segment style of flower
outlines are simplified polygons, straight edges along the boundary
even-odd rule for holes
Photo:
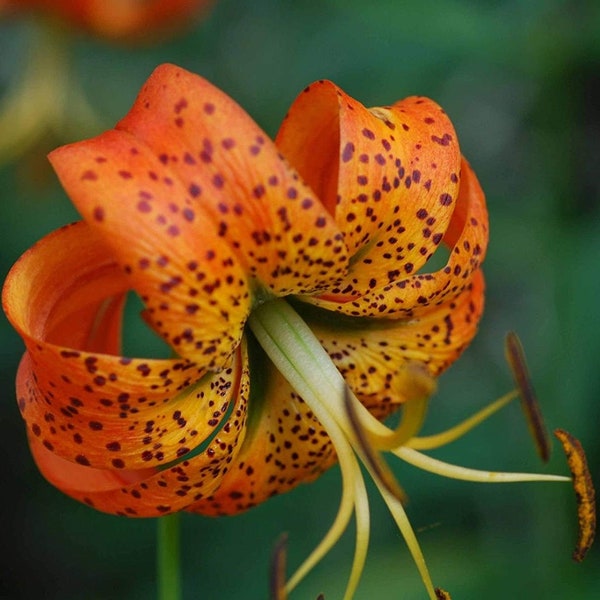
[[[6,314],[27,345],[17,378],[18,399],[34,457],[43,475],[63,492],[99,510],[119,515],[149,518],[184,510],[207,515],[236,514],[317,477],[338,460],[343,478],[342,501],[332,529],[286,585],[289,592],[338,539],[354,514],[357,522],[356,551],[345,598],[353,597],[366,556],[369,533],[368,497],[358,461],[364,462],[412,551],[430,598],[437,597],[415,536],[402,506],[403,493],[380,454],[388,450],[407,462],[447,476],[476,481],[568,480],[562,476],[481,472],[442,463],[419,452],[452,441],[516,396],[513,392],[462,424],[436,436],[417,437],[437,376],[459,356],[475,334],[483,308],[484,284],[480,267],[489,238],[485,198],[470,165],[462,158],[452,124],[442,109],[429,99],[413,96],[386,107],[367,109],[328,80],[309,85],[293,104],[274,142],[228,97],[201,78],[173,65],[162,65],[149,78],[129,113],[115,128],[95,138],[60,148],[50,155],[52,166],[84,220],[48,235],[23,255],[7,277],[3,297]],[[172,359],[121,357],[122,308],[131,289],[143,300],[145,321],[172,348]],[[392,431],[380,420],[402,408],[400,424]],[[437,270],[426,267],[446,247],[446,262]]]

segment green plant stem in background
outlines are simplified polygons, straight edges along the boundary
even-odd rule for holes
[[[180,548],[179,546],[180,540],[180,516],[177,512],[173,514],[157,519],[157,560],[158,600],[181,600]]]

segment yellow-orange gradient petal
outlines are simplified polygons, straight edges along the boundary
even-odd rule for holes
[[[393,408],[413,396],[410,370],[405,369],[410,363],[424,366],[432,377],[437,377],[456,360],[474,337],[483,310],[484,298],[484,283],[481,271],[477,271],[468,287],[457,297],[441,305],[420,318],[407,321],[399,320],[348,317],[341,315],[336,316],[314,308],[303,309],[299,302],[297,307],[357,397],[369,408]]]
[[[179,355],[186,356],[209,368],[221,366],[238,344],[250,306],[250,284],[242,267],[226,241],[219,236],[211,221],[172,171],[142,144],[126,133],[112,130],[94,139],[60,148],[50,155],[50,159],[73,202],[129,279],[129,286],[137,291],[147,308],[146,319]]]
[[[253,374],[253,383],[260,378],[261,395],[251,397],[252,410],[244,443],[222,484],[211,497],[203,499],[188,507],[189,511],[211,515],[236,514],[264,502],[274,495],[286,492],[300,484],[310,482],[336,462],[335,452],[327,434],[303,400],[297,395],[279,372],[264,360],[261,364],[261,374]]]
[[[98,510],[114,514],[138,517],[154,517],[185,509],[191,504],[213,493],[227,473],[244,439],[249,385],[245,343],[230,364],[231,372],[238,374],[230,393],[233,403],[228,421],[201,451],[161,470],[153,469],[127,470],[123,469],[107,470],[97,469],[63,459],[47,449],[38,439],[30,435],[30,445],[38,467],[46,479],[70,496]]]
[[[417,271],[431,257],[442,240],[456,206],[459,182],[460,154],[455,132],[448,117],[438,105],[426,98],[410,97],[391,106],[368,109],[327,80],[307,87],[292,106],[276,138],[277,144],[331,212],[343,233],[351,255],[350,270],[342,283],[324,294],[324,299],[340,302],[368,294],[374,299],[372,292]]]
[[[100,468],[136,468],[165,464],[186,455],[217,430],[228,413],[231,402],[232,380],[238,376],[229,369],[217,374],[205,374],[191,362],[181,359],[131,359],[119,356],[122,294],[128,281],[84,222],[48,235],[22,257],[7,278],[4,299],[7,314],[26,342],[28,352],[19,369],[17,387],[20,408],[31,432],[47,448],[69,460]]]
[[[156,69],[141,91],[131,111],[117,126],[118,130],[125,131],[150,148],[169,172],[174,174],[187,192],[195,210],[202,211],[212,223],[212,231],[231,248],[248,274],[277,296],[295,293],[314,293],[336,284],[346,272],[348,255],[339,229],[312,192],[282,158],[272,141],[232,99],[200,77],[172,65],[162,65]]]
[[[444,237],[444,243],[449,245],[449,257],[444,267],[431,273],[417,273],[408,277],[400,278],[386,286],[372,291],[357,299],[344,303],[338,303],[319,298],[307,299],[315,304],[331,310],[337,310],[351,316],[383,316],[393,318],[415,318],[427,313],[461,294],[463,290],[469,286],[474,273],[478,270],[485,256],[488,240],[488,218],[484,195],[476,176],[467,161],[463,159],[460,174],[460,189],[450,223]]]

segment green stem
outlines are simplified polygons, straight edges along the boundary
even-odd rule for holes
[[[181,590],[180,563],[180,550],[179,546],[180,538],[180,516],[177,512],[157,519],[157,535],[158,539],[157,558],[158,592],[158,600],[181,600]]]

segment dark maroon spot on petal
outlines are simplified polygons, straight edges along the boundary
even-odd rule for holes
[[[224,185],[224,180],[223,176],[219,174],[215,174],[213,177],[212,182],[215,187],[219,189],[221,189]]]
[[[434,135],[430,137],[433,142],[443,146],[447,146],[451,143],[452,139],[451,135],[447,133],[445,133],[441,138]]]
[[[188,102],[185,98],[181,98],[174,106],[175,113],[178,114],[185,108],[188,106]]]
[[[452,198],[450,194],[444,193],[440,195],[439,199],[440,203],[444,206],[449,206],[452,202]]]
[[[367,138],[368,139],[373,140],[375,139],[375,135],[373,131],[367,128],[364,128],[362,131],[363,136]]]
[[[94,181],[98,179],[98,176],[95,171],[91,170],[87,170],[82,174],[81,179],[83,180],[87,180]]]
[[[345,146],[342,153],[342,160],[344,163],[349,162],[352,158],[354,154],[355,148],[354,144],[352,142],[348,142]]]

